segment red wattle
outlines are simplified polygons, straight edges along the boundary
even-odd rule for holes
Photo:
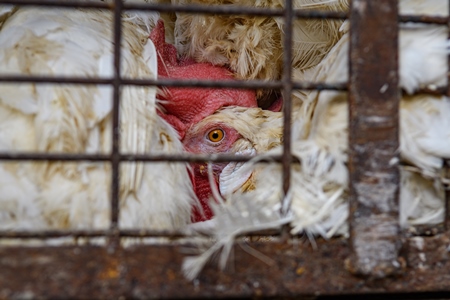
[[[192,222],[200,222],[210,220],[214,215],[212,210],[210,206],[210,202],[215,200],[211,197],[212,193],[208,177],[203,174],[201,174],[198,166],[195,166],[195,171],[194,178],[195,186],[194,184],[195,193],[198,198],[203,211],[196,207],[193,207],[192,216]]]

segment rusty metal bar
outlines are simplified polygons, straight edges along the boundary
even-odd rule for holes
[[[159,80],[141,79],[130,79],[122,78],[122,85],[149,86],[183,87],[218,88],[256,89],[281,89],[283,85],[282,81],[268,81],[259,80],[237,81],[239,80],[229,81],[199,80],[157,79]],[[0,83],[4,82],[13,83],[55,84],[110,85],[113,83],[113,78],[99,78],[61,77],[39,76],[2,75],[0,76]],[[293,90],[316,90],[320,91],[325,90],[348,91],[348,83],[344,82],[331,83],[317,82],[297,82],[293,81]],[[425,88],[419,89],[413,94],[447,95],[447,87],[437,87],[435,88]]]
[[[106,230],[87,230],[55,230],[33,231],[0,231],[0,238],[5,239],[17,238],[24,239],[42,239],[55,238],[68,237],[79,238],[84,237],[89,238],[110,236],[116,234],[116,231]],[[138,238],[149,237],[164,237],[177,238],[190,236],[180,231],[172,231],[142,230],[136,229],[134,230],[120,230],[119,233],[121,237],[134,237]]]
[[[294,22],[293,5],[292,0],[286,0],[285,3],[284,25],[283,29],[284,33],[283,47],[284,51],[283,56],[283,71],[282,75],[283,91],[282,89],[283,97],[283,152],[282,157],[283,189],[284,195],[287,195],[290,187],[291,175],[292,152],[291,145],[291,115],[292,105],[291,96],[293,88],[292,72],[292,68],[291,64],[292,60],[292,50],[293,20]],[[283,201],[281,210],[283,214],[288,213],[289,207],[285,207],[284,203],[285,199],[281,199]]]
[[[270,9],[240,6],[196,5],[192,4],[188,5],[175,5],[159,3],[147,3],[143,4],[137,3],[123,3],[123,10],[133,10],[148,11],[188,13],[207,14],[249,15],[258,16],[283,16],[283,9]],[[44,7],[72,7],[95,8],[112,9],[115,3],[105,3],[74,1],[35,0],[0,0],[0,4],[23,5],[28,5]],[[319,16],[323,15],[323,19],[327,17],[327,12],[316,12]]]
[[[271,9],[246,6],[238,6],[200,5],[196,4],[184,5],[175,5],[159,3],[123,3],[123,10],[157,11],[162,12],[202,14],[231,15],[269,16],[276,17],[280,17],[284,16],[284,9]],[[23,5],[27,5],[47,7],[77,7],[90,8],[111,9],[113,4],[102,2],[98,3],[94,2],[68,1],[40,0],[0,0],[0,4]],[[344,19],[347,18],[347,13],[328,11],[306,10],[296,10],[293,17],[302,18]]]
[[[254,158],[254,156],[227,154],[223,154],[205,155],[197,154],[181,153],[176,155],[162,154],[119,154],[120,160],[126,162],[136,161],[149,162],[158,162],[162,161],[177,162],[230,162],[228,161],[245,162]],[[24,161],[28,160],[35,161],[111,161],[111,155],[95,154],[73,154],[69,153],[65,154],[35,153],[9,153],[0,153],[0,160],[11,161]],[[257,162],[281,162],[283,156],[279,155],[273,155]]]
[[[283,85],[282,81],[273,81],[269,82],[261,80],[235,81],[192,80],[164,79],[153,80],[147,79],[130,79],[122,78],[122,85],[149,86],[183,87],[218,88],[254,89],[281,89]],[[55,84],[110,85],[114,82],[112,78],[96,78],[58,77],[38,76],[0,75],[0,85],[2,82],[15,83]],[[325,90],[348,91],[348,83],[344,82],[338,83],[308,82],[297,82],[293,81],[293,90],[316,90],[321,91]],[[434,88],[425,88],[419,89],[413,94],[447,95],[447,87],[438,87]]]
[[[445,211],[444,220],[445,228],[446,230],[450,230],[450,186],[449,184],[445,184],[443,185],[445,192],[444,191]],[[450,161],[448,160],[444,160],[444,173],[446,178],[450,178]]]
[[[121,13],[122,15],[122,0],[114,0],[114,7],[113,27],[114,63],[113,94],[112,100],[113,104],[112,111],[112,142],[111,165],[112,170],[111,193],[111,222],[110,229],[113,231],[112,238],[117,245],[119,236],[117,231],[119,223],[119,183],[120,177],[119,173],[120,157],[120,110],[121,78],[121,52],[122,30]]]
[[[88,229],[84,230],[54,230],[32,231],[4,231],[0,230],[0,239],[42,239],[67,237],[78,238],[84,237],[86,238],[103,237],[110,236],[117,233],[110,230],[91,230]],[[122,229],[118,231],[121,238],[125,238],[132,237],[136,238],[155,237],[164,237],[172,239],[177,238],[195,237],[202,236],[208,236],[201,233],[192,233],[181,230],[175,230],[171,231],[165,230],[137,229]],[[247,236],[271,237],[280,235],[280,230],[271,230],[257,231],[244,235]]]
[[[269,82],[261,80],[235,81],[194,80],[162,79],[155,80],[145,79],[130,79],[122,78],[122,85],[149,86],[183,87],[218,88],[254,89],[280,89],[284,86],[282,81],[273,81]],[[51,84],[98,85],[111,85],[114,78],[90,78],[68,77],[31,76],[7,75],[0,75],[0,82],[17,83]],[[321,91],[325,90],[348,91],[348,83],[344,82],[331,83],[315,82],[297,82],[293,81],[293,90],[316,90]],[[438,87],[434,88],[425,88],[419,89],[413,94],[447,95],[447,87]]]
[[[450,184],[446,183],[448,184],[443,184],[444,192],[445,209],[444,220],[445,229],[450,231]],[[447,80],[446,95],[450,100],[450,54],[447,58]],[[450,178],[450,160],[446,159],[445,159],[443,164],[444,168],[444,175],[446,178]],[[450,16],[447,21],[448,34],[449,40],[450,38]],[[448,3],[448,12],[450,15],[450,0]]]
[[[398,256],[401,245],[400,239],[398,198],[399,192],[399,131],[398,112],[400,91],[398,87],[398,12],[397,1],[389,0],[372,1],[368,0],[353,0],[351,7],[350,72],[349,114],[350,118],[349,135],[350,209],[350,239],[351,251],[347,264],[348,269],[355,274],[380,278],[394,274],[401,270],[401,264]]]
[[[435,235],[444,233],[446,230],[445,225],[444,223],[440,223],[438,224],[427,224],[411,226],[405,230],[404,234],[409,237],[416,236],[435,236]]]
[[[192,282],[185,279],[181,273],[180,266],[185,255],[186,245],[161,245],[130,247],[111,254],[106,248],[91,246],[71,246],[32,248],[6,247],[0,248],[0,299],[19,298],[59,298],[63,295],[67,298],[134,298],[169,298],[254,297],[298,298],[302,296],[351,295],[374,293],[391,293],[436,292],[450,290],[450,261],[446,247],[450,242],[449,235],[441,235],[434,237],[414,237],[406,240],[405,244],[408,267],[404,276],[369,281],[346,272],[343,262],[350,252],[347,239],[317,240],[317,249],[313,249],[309,244],[299,244],[271,242],[261,243],[251,243],[250,246],[273,260],[270,265],[249,254],[236,244],[234,248],[233,268],[219,273],[215,264],[209,264],[196,280]],[[428,262],[423,265],[423,258]]]
[[[251,89],[281,89],[283,85],[282,81],[273,81],[269,82],[261,80],[238,81],[238,80],[228,81],[198,80],[159,79],[158,80],[140,79],[130,79],[122,78],[122,85],[151,86],[166,86],[170,87],[174,86],[179,87],[228,88]],[[106,85],[112,85],[114,78],[94,78],[64,77],[36,76],[0,75],[0,82],[21,83],[54,84],[60,84]],[[347,83],[335,83],[335,84],[316,82],[293,82],[293,89],[310,90],[336,90],[343,91],[347,90]]]
[[[132,10],[187,13],[208,14],[216,14],[264,16],[281,17],[285,14],[283,9],[272,9],[258,8],[246,6],[225,6],[189,5],[181,5],[155,4],[149,3],[142,4],[138,3],[123,3],[123,10]],[[62,7],[66,8],[75,7],[98,9],[110,9],[114,6],[111,3],[101,2],[63,1],[45,0],[0,0],[0,4],[21,5],[26,5],[46,7]],[[294,17],[299,18],[348,19],[348,13],[343,12],[308,10],[294,10]],[[448,21],[448,17],[437,16],[415,15],[402,15],[398,17],[399,22],[432,23],[446,25]]]
[[[42,7],[66,7],[70,8],[75,7],[87,8],[110,9],[112,8],[112,4],[101,1],[103,2],[91,2],[77,1],[73,1],[67,0],[69,1],[39,0],[0,0],[0,4],[11,5],[27,5]]]
[[[447,17],[439,16],[419,15],[400,15],[398,19],[399,22],[406,22],[423,23],[432,24],[447,25],[449,18]]]

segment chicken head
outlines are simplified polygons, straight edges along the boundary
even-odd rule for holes
[[[241,89],[167,87],[161,90],[159,97],[162,105],[166,111],[161,115],[178,130],[186,151],[198,154],[233,153],[247,155],[253,155],[279,144],[281,137],[281,113],[263,110],[257,107],[256,95],[254,91]],[[193,181],[195,192],[199,199],[202,206],[202,211],[194,207],[192,219],[195,222],[207,220],[214,215],[208,203],[212,197],[210,177],[222,195],[232,192],[243,187],[249,182],[252,172],[242,167],[244,163],[212,163],[212,174],[208,174],[207,164],[197,163],[193,165]],[[164,23],[160,20],[150,36],[158,52],[158,74],[160,78],[212,80],[222,81],[227,80],[234,80],[233,74],[228,68],[216,66],[209,63],[197,63],[189,58],[178,59],[175,47],[165,42]],[[272,123],[267,120],[277,122],[276,126]]]

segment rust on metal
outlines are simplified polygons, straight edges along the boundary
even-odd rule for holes
[[[416,236],[433,236],[444,233],[446,229],[445,223],[443,222],[444,223],[434,224],[430,224],[416,225],[409,228],[404,231],[404,235],[409,237]]]
[[[262,80],[250,80],[246,81],[240,80],[219,81],[215,80],[200,80],[170,79],[159,79],[155,80],[149,79],[135,79],[121,78],[122,85],[149,86],[161,86],[170,87],[174,86],[178,87],[221,88],[252,89],[279,89],[283,87],[282,81],[273,81],[269,82]],[[48,76],[34,76],[26,75],[22,76],[16,75],[0,75],[0,82],[24,83],[47,84],[60,83],[69,84],[96,85],[100,84],[105,85],[111,85],[114,79],[108,78],[95,78]],[[333,84],[320,82],[293,82],[293,89],[310,90],[337,90],[343,91],[347,90],[347,83],[337,83]]]
[[[291,64],[292,58],[293,20],[294,22],[293,5],[292,0],[286,0],[285,3],[284,25],[283,29],[284,33],[283,47],[284,51],[283,56],[283,71],[282,75],[283,89],[282,91],[283,95],[283,140],[282,168],[283,174],[283,190],[285,196],[290,188],[291,174],[292,151],[291,149],[291,115],[292,105],[291,96],[293,87],[292,76],[292,68]],[[282,204],[282,213],[285,214],[289,208]]]
[[[347,264],[348,269],[355,274],[379,278],[398,273],[402,268],[402,261],[397,257],[401,244],[400,238],[398,197],[399,193],[399,160],[398,153],[399,145],[398,136],[399,132],[398,113],[400,91],[398,87],[398,40],[397,1],[387,0],[376,1],[364,0],[354,0],[351,6],[351,18],[349,104],[350,114],[349,139],[350,203],[350,239],[351,251]]]
[[[113,30],[114,74],[112,85],[113,89],[112,102],[112,142],[111,165],[112,172],[111,185],[111,228],[112,233],[111,235],[117,245],[119,236],[116,229],[118,228],[119,220],[119,183],[120,179],[119,175],[120,155],[119,147],[121,138],[120,131],[120,122],[119,118],[120,112],[121,84],[122,86],[121,71],[121,59],[122,23],[121,17],[123,4],[122,0],[115,0],[113,7]]]
[[[409,238],[405,244],[404,251],[404,255],[407,261],[408,266],[414,269],[418,269],[422,270],[427,269],[441,268],[449,258],[449,250],[450,240],[448,235],[442,234],[431,237],[418,236]]]
[[[444,175],[447,180],[443,185],[444,191],[445,211],[444,218],[444,224],[447,231],[450,227],[450,181],[450,159],[445,159],[443,163],[444,169]],[[447,84],[445,94],[450,99],[450,55],[447,58]],[[450,17],[448,17],[446,24],[449,29],[448,36],[450,39]],[[450,11],[450,0],[448,3],[448,8]]]
[[[67,246],[34,248],[0,247],[0,298],[60,298],[62,294],[67,298],[189,298],[228,297],[291,297],[346,294],[420,292],[450,290],[450,263],[446,247],[450,241],[448,233],[432,237],[413,237],[405,241],[405,260],[409,263],[403,276],[373,280],[354,276],[345,270],[344,260],[350,254],[347,239],[317,240],[317,250],[312,249],[310,243],[285,243],[269,242],[248,244],[254,249],[273,259],[275,263],[270,265],[249,254],[236,244],[233,257],[228,269],[222,272],[218,271],[217,264],[211,262],[195,281],[189,281],[184,278],[180,269],[187,247],[182,245],[142,245],[123,249],[110,253],[105,248],[97,246]]]
[[[434,24],[447,25],[449,18],[447,17],[439,16],[419,15],[402,15],[397,18],[401,22],[408,22],[421,23]]]
[[[195,235],[188,234],[185,230],[163,230],[141,229],[122,229],[117,233],[110,230],[84,230],[48,230],[30,231],[26,230],[16,231],[0,231],[0,239],[47,239],[65,237],[69,237],[75,239],[83,237],[89,238],[98,237],[103,237],[114,234],[118,234],[122,237],[133,237],[137,238],[152,237],[167,237],[172,239],[183,238],[198,238],[200,233]],[[269,230],[256,231],[245,235],[245,236],[264,237],[272,237],[280,235],[280,231],[276,229]]]
[[[127,85],[271,89],[284,89],[286,104],[284,111],[286,124],[290,124],[290,94],[292,89],[347,90],[347,83],[326,84],[322,83],[292,82],[290,66],[292,29],[290,25],[294,18],[322,18],[345,19],[349,14],[339,12],[289,9],[292,1],[286,1],[286,10],[236,6],[176,5],[127,3],[117,0],[113,3],[45,0],[0,0],[2,4],[97,8],[114,10],[114,20],[119,21],[121,12],[126,9],[136,9],[149,11],[215,14],[231,14],[285,17],[285,70],[281,81],[232,81],[228,82],[160,79],[154,80],[120,78],[120,22],[114,22],[114,54],[115,72],[113,78],[92,78],[0,75],[0,82],[20,82],[80,84],[105,84],[113,86],[113,154],[0,153],[0,160],[34,160],[103,161],[112,162],[112,228],[103,230],[90,230],[23,232],[0,232],[0,239],[35,239],[96,237],[112,237],[113,247],[92,246],[26,247],[0,246],[0,298],[158,298],[211,297],[290,297],[347,294],[418,292],[450,290],[449,234],[441,226],[416,228],[406,234],[401,248],[398,220],[398,125],[397,22],[413,22],[447,24],[450,18],[423,16],[397,16],[396,0],[353,0],[351,15],[352,20],[350,96],[350,122],[351,240],[336,238],[329,241],[317,240],[317,251],[308,244],[286,242],[251,243],[252,247],[274,260],[275,264],[270,266],[236,245],[229,269],[221,273],[210,263],[195,281],[186,281],[180,270],[187,246],[178,244],[141,245],[125,248],[120,247],[119,238],[164,237],[187,239],[184,233],[146,230],[118,230],[118,166],[121,161],[176,161],[199,162],[248,161],[251,157],[228,155],[147,155],[119,153],[119,114],[120,86]],[[275,161],[284,163],[285,191],[289,184],[289,171],[291,162],[295,162],[290,151],[290,126],[285,126],[285,154],[273,157]],[[418,92],[442,94],[447,91],[426,89]],[[372,276],[368,278],[356,277],[346,271],[347,266],[353,273]],[[450,202],[450,193],[446,190],[447,208]],[[445,219],[449,225],[449,209]],[[393,274],[402,274],[389,278],[382,278]],[[413,236],[418,234],[432,237]],[[278,231],[272,235],[280,236]]]
[[[445,221],[444,219],[445,225],[446,230],[450,229],[450,182],[449,184],[448,182],[443,184],[444,189],[445,205]],[[444,160],[444,170],[445,178],[450,181],[450,161],[448,160]]]

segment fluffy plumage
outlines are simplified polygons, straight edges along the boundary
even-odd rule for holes
[[[180,55],[191,57],[200,62],[208,62],[218,65],[229,66],[236,74],[237,78],[246,79],[276,80],[281,78],[283,54],[282,40],[283,36],[282,28],[283,24],[282,18],[266,17],[256,17],[237,15],[203,15],[178,13],[175,23],[175,44]],[[314,20],[298,19],[294,22],[293,39],[293,58],[292,65],[300,70],[314,66],[321,60],[340,37],[338,29],[342,22],[334,20]],[[213,1],[197,0],[193,1],[179,0],[173,0],[172,3],[183,4],[192,3],[213,5],[239,5],[272,8],[284,8],[284,1],[247,1],[237,0],[229,1],[217,0]],[[347,0],[301,0],[294,2],[294,9],[313,9],[340,11],[347,9],[349,4]],[[270,104],[268,91],[260,90],[257,95],[259,104],[266,107]]]
[[[304,232],[309,236],[320,235],[327,238],[337,234],[348,235],[347,220],[349,211],[347,202],[348,184],[347,154],[348,144],[348,106],[346,93],[333,91],[314,91],[310,92],[294,91],[293,98],[292,151],[294,156],[300,160],[301,164],[292,166],[291,187],[287,195],[282,192],[281,166],[276,164],[258,165],[248,171],[253,171],[253,190],[249,191],[243,188],[230,197],[231,201],[225,201],[220,214],[207,225],[205,231],[215,235],[223,232],[221,219],[232,219],[227,237],[217,236],[217,244],[211,248],[217,251],[225,240],[232,241],[237,230],[245,232],[246,228],[236,228],[234,224],[255,228],[254,224],[258,224],[260,228],[275,223],[273,217],[280,208],[281,198],[284,204],[291,204],[290,215],[278,215],[279,222],[274,227],[287,223],[292,224],[292,234]],[[443,158],[450,158],[450,123],[447,116],[450,112],[450,98],[427,95],[402,95],[400,107],[400,147],[401,159],[414,166],[401,168],[400,225],[404,228],[411,225],[439,223],[443,220],[444,207],[442,181]],[[402,24],[399,36],[400,86],[410,94],[422,87],[434,87],[446,84],[448,44],[448,28],[421,24]],[[348,79],[348,61],[349,23],[344,23],[341,29],[342,37],[318,65],[306,70],[294,69],[294,79],[332,83],[341,82]],[[448,15],[448,1],[431,0],[427,1],[406,1],[400,1],[400,13],[419,14]],[[186,276],[193,279],[199,270],[192,267],[192,262],[201,263],[213,254],[207,251],[201,255],[187,260],[184,269]],[[247,202],[238,213],[231,206],[237,206],[235,198]],[[279,146],[267,154],[280,154],[283,149]],[[245,221],[250,216],[259,220]],[[267,215],[273,216],[269,221],[264,221]],[[224,245],[224,254],[229,245]]]
[[[112,88],[107,86],[87,85],[13,84],[1,84],[0,89],[0,151],[9,152],[82,153],[109,153],[111,149],[111,132]],[[0,12],[0,73],[5,74],[21,74],[93,77],[109,77],[113,75],[112,12],[105,11],[78,9],[72,10],[60,9],[2,6]],[[0,164],[0,229],[45,229],[108,228],[110,221],[110,195],[111,167],[106,163],[82,162],[78,163],[52,162],[7,162]],[[186,165],[181,163],[123,163],[120,167],[120,228],[175,229],[190,223],[190,214],[195,198]],[[124,153],[179,153],[183,151],[183,147],[175,130],[157,114],[156,89],[152,87],[127,86],[122,88],[120,124],[121,137],[120,150]],[[158,16],[154,14],[131,13],[124,15],[122,49],[122,75],[127,78],[155,79],[157,66],[155,49],[148,37],[150,30]]]
[[[348,137],[347,133],[348,119],[347,93],[331,91],[294,93],[295,106],[293,129],[293,153],[301,160],[301,167],[294,167],[292,186],[293,233],[307,231],[329,237],[338,232],[345,234],[348,211],[346,202],[348,181],[347,160]],[[442,221],[444,208],[443,201],[443,190],[440,182],[443,159],[450,157],[450,123],[446,117],[450,110],[450,100],[445,97],[426,95],[403,95],[400,106],[400,152],[402,160],[411,164],[416,168],[401,168],[400,223],[403,228],[413,224],[436,223]],[[447,29],[439,26],[412,24],[405,24],[400,26],[400,71],[400,86],[411,94],[420,88],[446,84],[447,56]],[[303,72],[295,71],[293,75],[302,80],[332,83],[348,79],[348,23],[342,26],[344,35],[320,64]],[[281,171],[279,167],[267,166],[257,179],[257,186],[275,185],[280,188],[273,190],[272,202],[280,200],[281,194],[280,182],[276,185],[273,174]],[[444,13],[447,9],[445,1],[434,2],[434,14]],[[414,8],[414,3],[400,0],[401,8],[407,7],[411,12],[420,13],[420,6]],[[264,199],[258,193],[258,187],[253,195],[257,199]],[[268,199],[266,191],[261,191],[265,198]]]

